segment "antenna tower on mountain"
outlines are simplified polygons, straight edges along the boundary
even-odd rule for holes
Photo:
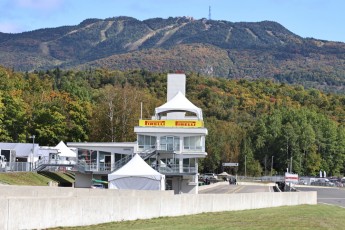
[[[209,12],[208,19],[211,20],[211,6],[209,6]]]

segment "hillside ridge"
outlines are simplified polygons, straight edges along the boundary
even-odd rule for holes
[[[76,25],[42,29],[16,34],[0,33],[0,63],[5,66],[20,71],[46,70],[56,68],[86,68],[90,66],[96,68],[106,68],[123,70],[140,69],[163,72],[178,70],[191,71],[206,75],[229,78],[269,78],[288,83],[302,83],[308,87],[315,87],[332,91],[342,91],[344,86],[343,82],[345,78],[345,43],[321,40],[312,38],[303,38],[295,34],[276,22],[271,21],[251,22],[232,22],[220,20],[195,19],[188,17],[153,18],[141,21],[132,17],[120,16],[104,19],[87,19]]]

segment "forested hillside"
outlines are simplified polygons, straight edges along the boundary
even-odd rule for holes
[[[242,22],[236,23],[225,21],[201,19],[197,20],[190,17],[180,17],[164,19],[160,18],[154,18],[142,21],[129,17],[120,16],[106,19],[88,19],[75,26],[64,26],[56,28],[43,29],[16,34],[10,34],[0,33],[0,64],[16,71],[38,71],[56,68],[71,69],[105,68],[114,70],[129,71],[135,69],[143,69],[158,73],[179,70],[197,73],[204,76],[213,76],[234,79],[244,78],[249,79],[267,78],[280,82],[301,84],[309,88],[316,88],[324,91],[345,93],[345,44],[340,42],[326,41],[313,38],[302,38],[275,22],[270,21],[254,22]]]
[[[268,80],[260,80],[251,81],[242,79],[234,80],[206,77],[191,73],[187,77],[187,97],[197,106],[203,109],[205,124],[209,131],[206,141],[207,158],[200,163],[200,171],[209,172],[220,172],[222,162],[240,162],[239,173],[244,173],[244,157],[247,161],[247,175],[269,175],[272,158],[274,172],[283,173],[292,159],[294,171],[302,175],[316,175],[320,170],[324,170],[330,175],[345,174],[344,162],[345,152],[345,96],[335,94],[323,93],[315,89],[306,90],[303,86],[293,86],[282,83],[277,84]],[[140,102],[143,102],[143,118],[151,118],[155,108],[166,102],[166,73],[156,73],[145,71],[117,71],[102,69],[90,69],[81,71],[56,69],[49,71],[37,71],[30,73],[14,72],[9,68],[0,67],[0,142],[30,142],[29,136],[35,134],[38,144],[55,146],[61,139],[66,142],[85,141],[135,141],[134,126],[138,124],[140,113]]]

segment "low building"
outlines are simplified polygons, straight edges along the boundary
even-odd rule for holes
[[[57,171],[61,169],[66,170],[66,166],[70,169],[75,165],[76,157],[76,152],[74,152],[69,148],[61,141],[57,146],[53,147],[44,146],[40,146],[36,143],[0,143],[0,152],[1,158],[3,163],[1,167],[1,171],[33,171],[50,170]]]

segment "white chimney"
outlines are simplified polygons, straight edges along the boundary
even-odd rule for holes
[[[186,86],[186,75],[184,74],[168,74],[167,89],[167,101],[171,100],[179,91],[185,96]],[[185,115],[185,112],[173,112],[167,114],[167,119],[172,120],[184,119]]]
[[[179,91],[185,96],[186,86],[186,75],[184,74],[168,74],[167,89],[167,101],[168,101],[174,97]]]

